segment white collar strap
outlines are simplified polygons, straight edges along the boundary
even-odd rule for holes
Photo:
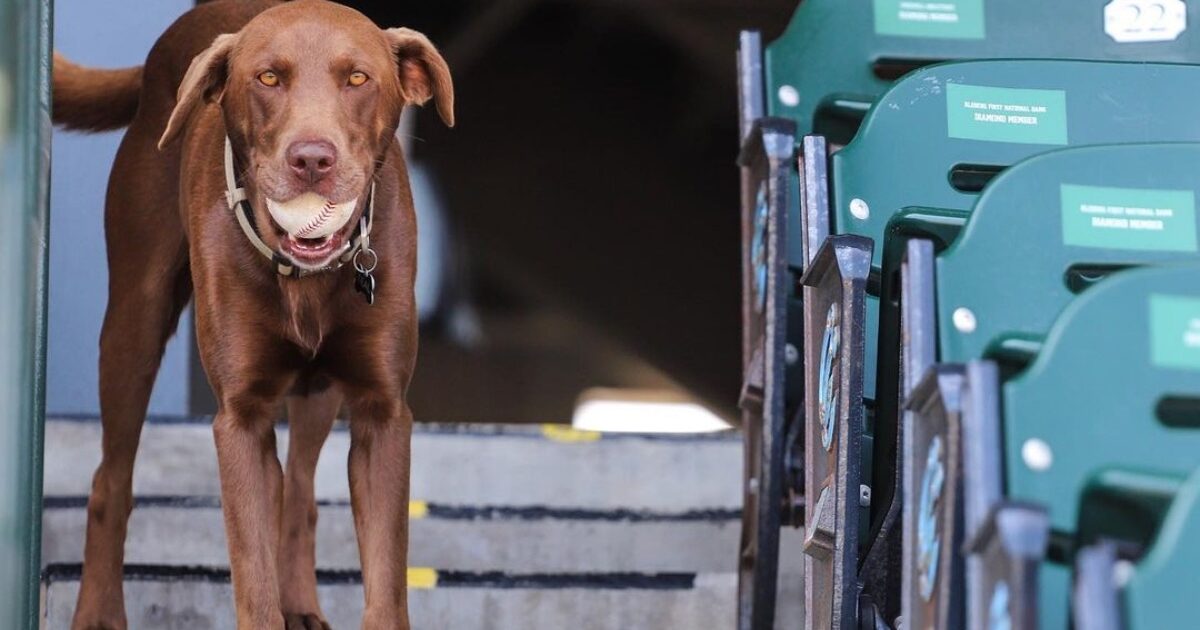
[[[297,267],[286,257],[270,248],[259,235],[254,222],[253,211],[244,188],[238,185],[235,169],[233,152],[230,140],[226,136],[224,150],[224,170],[227,189],[225,194],[228,205],[233,212],[242,231],[253,247],[274,264],[278,274],[287,277],[300,277],[326,271],[336,270],[354,259],[358,253],[365,250],[374,256],[374,252],[370,249],[369,237],[373,221],[373,210],[376,186],[373,179],[365,208],[353,235],[345,247],[345,251],[338,257],[336,264],[318,270],[308,270]]]

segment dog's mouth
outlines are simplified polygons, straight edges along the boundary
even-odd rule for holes
[[[357,204],[357,198],[337,203],[314,193],[305,193],[290,199],[281,201],[266,196],[265,203],[269,222],[278,240],[280,253],[301,269],[313,271],[329,268],[346,250],[355,222],[351,220]]]
[[[344,252],[353,223],[351,222],[338,231],[326,236],[315,238],[300,238],[289,235],[272,221],[272,225],[279,239],[281,252],[293,261],[299,267],[310,270],[320,269],[329,266],[335,258]]]

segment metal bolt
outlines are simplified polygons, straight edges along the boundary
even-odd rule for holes
[[[1030,438],[1024,442],[1021,451],[1023,460],[1027,467],[1036,472],[1042,472],[1048,470],[1051,466],[1053,462],[1053,453],[1051,447],[1043,440],[1036,438]]]
[[[758,479],[755,477],[748,480],[748,489],[749,493],[753,495],[758,493],[759,483]]]
[[[797,89],[790,85],[782,85],[778,91],[778,99],[784,106],[791,107],[795,107],[799,105],[800,101],[800,95]]]
[[[973,333],[977,327],[977,321],[973,312],[969,309],[965,307],[959,307],[953,312],[952,316],[953,324],[957,330],[965,334]]]
[[[785,347],[785,360],[788,365],[795,365],[800,360],[800,354],[795,345],[788,343]]]
[[[851,214],[857,219],[864,221],[870,217],[870,209],[868,203],[859,198],[856,198],[851,201],[849,206]]]
[[[871,503],[871,488],[865,484],[860,484],[859,503],[861,507],[869,507]]]

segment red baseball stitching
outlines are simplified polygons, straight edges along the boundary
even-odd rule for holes
[[[302,238],[306,238],[310,233],[318,228],[322,224],[331,217],[334,207],[331,203],[327,201],[321,212],[300,230],[297,232],[296,236]]]

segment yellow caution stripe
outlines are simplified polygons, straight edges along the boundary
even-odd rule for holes
[[[579,430],[567,425],[547,424],[543,424],[541,429],[544,437],[552,441],[563,443],[585,443],[597,441],[601,439],[602,433],[595,431]]]
[[[431,568],[411,567],[407,569],[407,580],[408,588],[413,589],[431,589],[437,587],[438,578],[437,571]]]

